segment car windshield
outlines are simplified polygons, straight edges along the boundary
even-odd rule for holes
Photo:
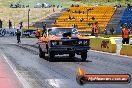
[[[56,28],[54,29],[49,29],[49,35],[62,36],[63,36],[63,33],[71,33],[71,35],[79,35],[79,31],[78,33],[77,29],[73,28]]]

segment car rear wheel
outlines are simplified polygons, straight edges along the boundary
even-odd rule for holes
[[[39,57],[41,58],[45,58],[45,54],[39,46]]]
[[[81,55],[82,60],[80,61],[86,61],[87,57],[87,52],[85,51],[86,52],[82,52]]]

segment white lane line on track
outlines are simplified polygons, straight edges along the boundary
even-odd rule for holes
[[[112,53],[104,52],[100,51],[90,50],[91,51],[104,54],[115,56],[128,58],[132,58],[132,56],[120,55],[119,55],[116,53]]]
[[[21,74],[17,71],[15,67],[8,59],[4,53],[0,50],[0,52],[2,56],[6,61],[7,63],[15,74],[20,82],[22,84],[23,88],[31,88],[27,81],[23,78]]]

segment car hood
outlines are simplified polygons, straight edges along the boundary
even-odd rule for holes
[[[77,36],[66,37],[54,36],[50,36],[49,35],[48,40],[56,40],[69,39],[90,39],[88,37],[79,35]]]

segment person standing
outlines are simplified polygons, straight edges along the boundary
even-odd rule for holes
[[[130,31],[129,27],[125,25],[122,30],[122,44],[129,44],[129,39]]]
[[[46,26],[46,22],[43,26],[42,37],[45,33],[46,35],[46,29],[47,31]]]
[[[94,29],[92,27],[91,32],[91,36],[95,36],[94,33]]]
[[[55,12],[55,5],[53,5],[53,12]]]
[[[12,23],[9,19],[9,29],[13,28],[12,27]]]
[[[3,23],[0,18],[0,28],[2,28]]]
[[[95,38],[96,37],[98,37],[99,29],[98,22],[95,22],[93,27],[94,31]]]
[[[17,39],[17,43],[21,43],[20,37],[21,35],[21,33],[19,29],[17,29],[16,33]]]
[[[23,22],[18,23],[20,24],[20,28],[21,30],[23,26]]]
[[[40,30],[37,28],[35,32],[35,37],[39,39],[40,37]]]
[[[107,29],[105,27],[104,34],[107,35]]]
[[[110,32],[113,36],[114,32],[114,28],[113,27],[110,29]]]
[[[85,20],[82,18],[81,17],[80,22],[83,22]]]

